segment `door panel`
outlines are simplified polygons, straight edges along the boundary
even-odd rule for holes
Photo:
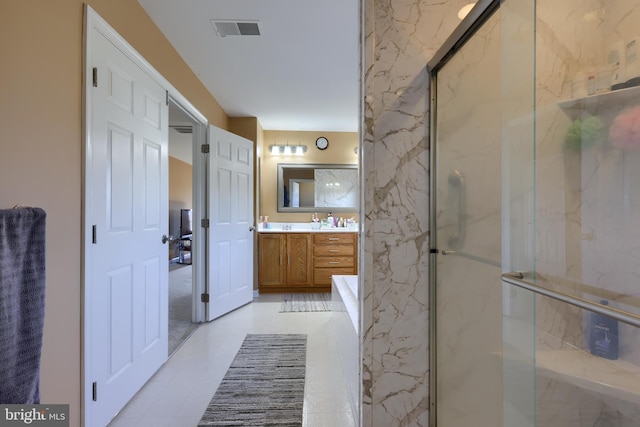
[[[259,247],[258,251],[259,255],[258,265],[259,285],[262,289],[271,286],[285,286],[285,271],[283,263],[283,259],[285,255],[286,238],[285,234],[262,233],[258,237],[258,243]]]
[[[206,316],[209,321],[250,302],[253,298],[253,227],[254,223],[253,212],[253,142],[221,129],[209,126],[209,142],[211,150],[209,193],[209,228],[208,239],[210,250],[207,291],[211,297]]]
[[[167,292],[168,271],[167,246],[161,241],[168,227],[168,108],[164,103],[165,91],[98,31],[92,28],[91,35],[93,48],[88,63],[97,69],[98,87],[87,87],[91,114],[89,118],[90,135],[87,145],[87,233],[96,237],[86,248],[90,276],[86,284],[85,326],[89,332],[86,336],[87,364],[85,371],[85,388],[91,390],[95,382],[97,396],[86,400],[87,425],[105,425],[128,402],[167,358]]]
[[[501,349],[501,206],[500,79],[487,79],[478,85],[478,75],[491,76],[499,72],[499,12],[495,13],[461,49],[438,71],[437,82],[436,201],[436,241],[438,252],[436,259],[436,366],[437,426],[502,426],[502,367],[499,356]]]
[[[286,281],[288,286],[310,286],[313,284],[312,277],[312,235],[308,233],[295,234],[287,234],[287,270]]]

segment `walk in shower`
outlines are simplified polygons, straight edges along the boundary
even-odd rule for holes
[[[432,370],[432,421],[440,427],[489,426],[520,427],[633,427],[640,418],[640,30],[640,6],[635,0],[603,1],[502,0],[480,1],[428,65],[431,76],[432,218]]]

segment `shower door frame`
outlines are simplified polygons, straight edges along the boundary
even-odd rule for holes
[[[437,427],[437,326],[436,315],[437,311],[436,294],[437,272],[437,256],[440,252],[437,239],[437,203],[436,199],[437,191],[437,111],[437,76],[439,71],[491,16],[500,6],[502,0],[479,0],[475,6],[456,28],[434,55],[427,65],[427,71],[429,75],[430,121],[429,127],[430,155],[430,231],[430,266],[429,309],[430,313],[429,340],[429,370],[430,374],[429,385],[429,414],[431,427]]]

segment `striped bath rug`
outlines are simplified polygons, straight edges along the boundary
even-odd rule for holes
[[[248,334],[197,426],[283,426],[298,427],[302,426],[305,376],[306,350],[307,335],[299,334]]]
[[[310,312],[331,311],[331,293],[292,293],[290,294],[284,294],[280,312]]]

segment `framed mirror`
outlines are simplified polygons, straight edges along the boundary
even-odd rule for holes
[[[358,212],[358,170],[356,164],[278,164],[277,190],[278,198],[277,212]]]

